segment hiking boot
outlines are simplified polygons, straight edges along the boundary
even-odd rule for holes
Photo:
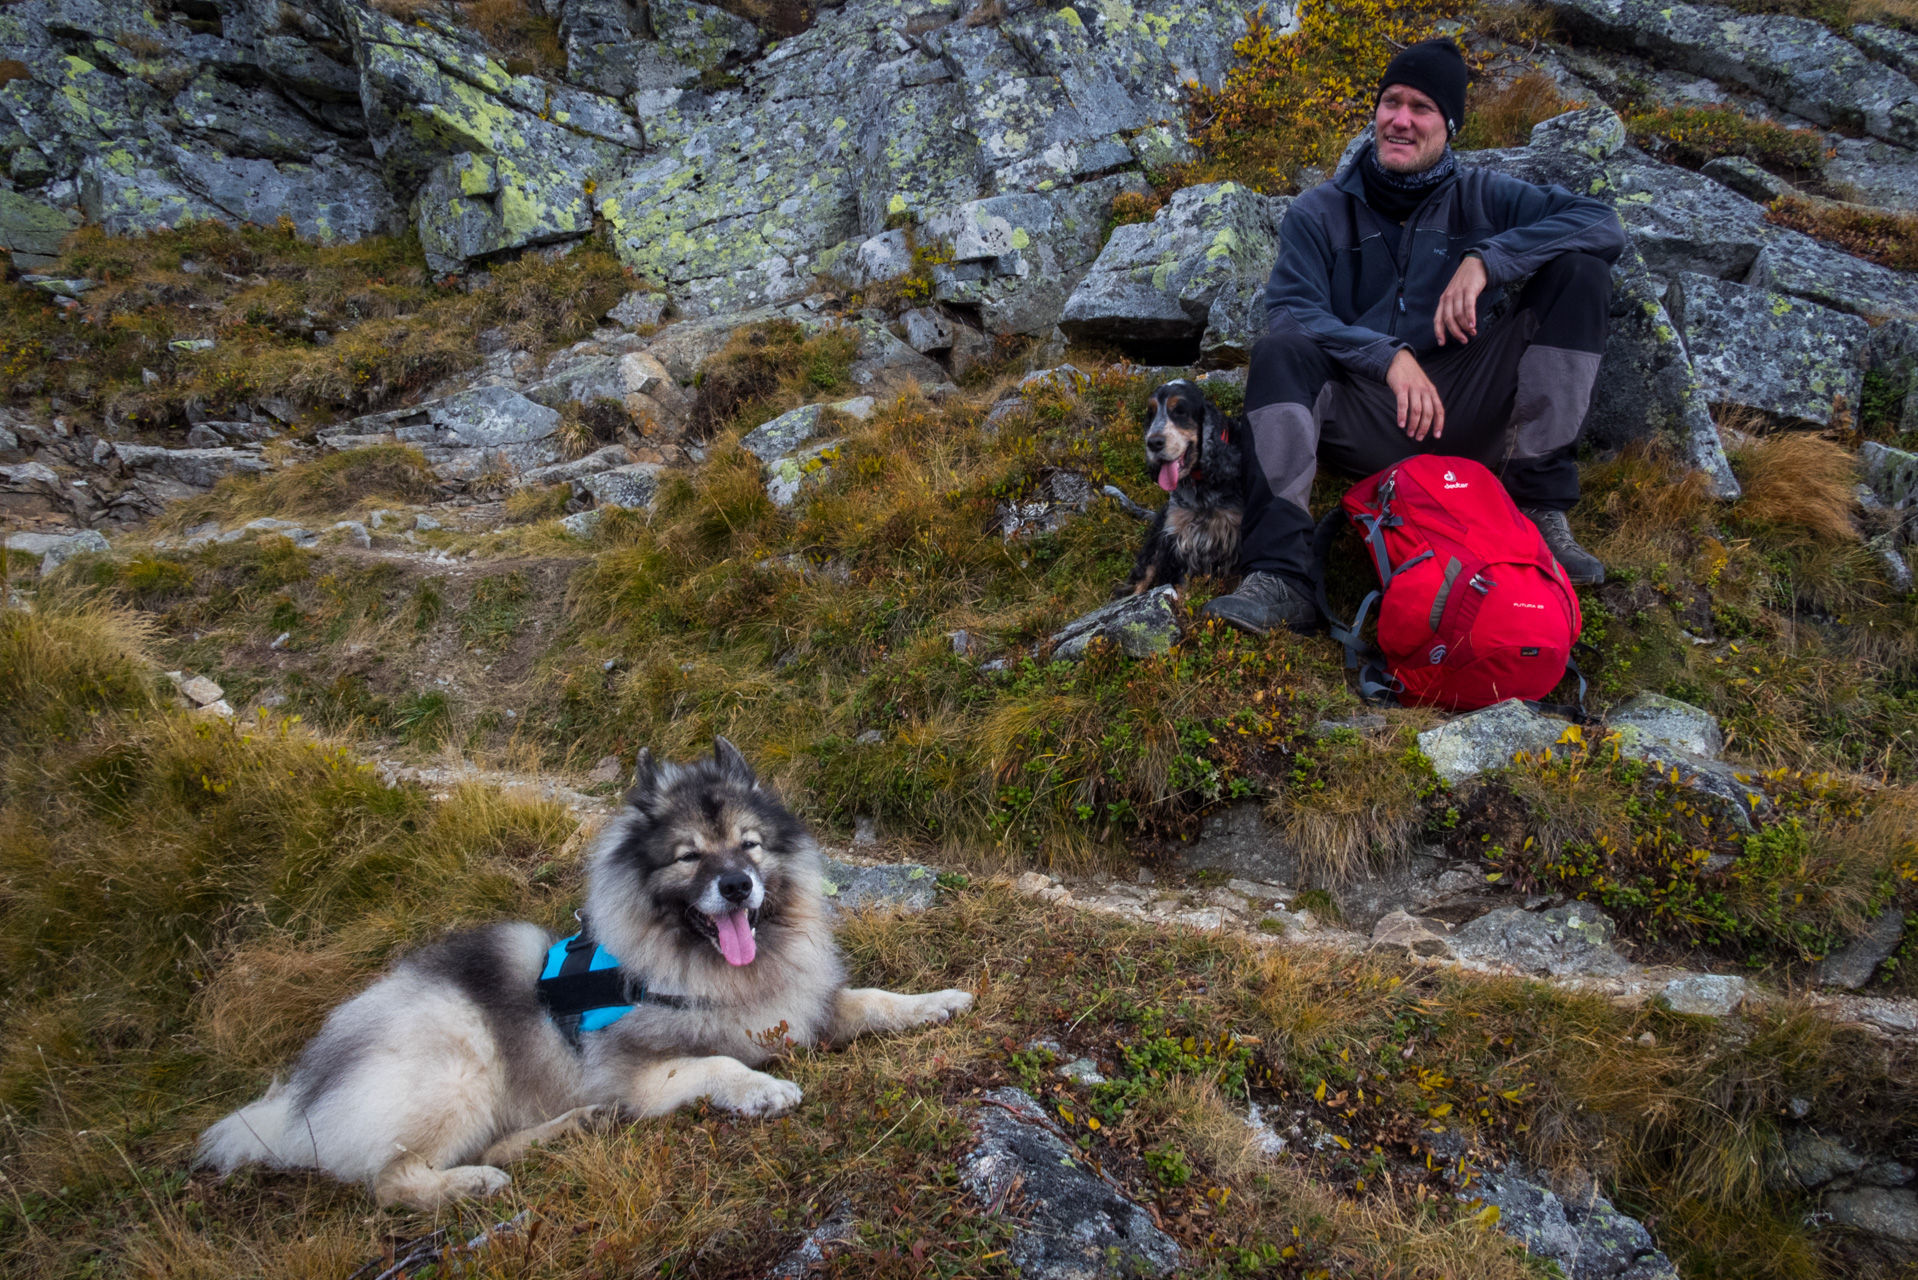
[[[1314,603],[1279,574],[1262,571],[1246,573],[1235,592],[1212,599],[1201,609],[1201,616],[1215,618],[1246,632],[1262,636],[1281,624],[1298,631],[1314,631],[1319,621],[1319,611]]]
[[[1521,512],[1537,527],[1549,549],[1574,586],[1601,585],[1605,579],[1604,565],[1580,545],[1572,534],[1565,512],[1558,510],[1521,507]]]

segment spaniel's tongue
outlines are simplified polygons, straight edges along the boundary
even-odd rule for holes
[[[1157,482],[1162,489],[1169,493],[1175,490],[1178,483],[1180,474],[1180,460],[1173,460],[1163,464],[1158,472]]]
[[[756,954],[756,945],[747,910],[740,910],[724,915],[712,917],[717,929],[719,949],[729,964],[737,966],[747,965],[753,962]]]

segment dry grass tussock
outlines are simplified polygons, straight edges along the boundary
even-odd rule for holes
[[[913,1255],[973,1275],[1004,1255],[1006,1231],[967,1201],[954,1175],[973,1092],[1011,1081],[1039,1091],[1095,1161],[1159,1213],[1204,1266],[1304,1266],[1363,1276],[1518,1276],[1521,1256],[1427,1174],[1414,1138],[1433,1113],[1472,1117],[1486,1147],[1584,1168],[1655,1216],[1670,1248],[1706,1253],[1769,1248],[1742,1275],[1808,1277],[1838,1274],[1793,1204],[1761,1189],[1739,1163],[1769,1158],[1770,1121],[1788,1096],[1807,1096],[1831,1123],[1892,1129],[1918,1121],[1911,1064],[1797,1013],[1755,1015],[1746,1034],[1543,987],[1148,929],[1032,903],[996,886],[949,883],[937,908],[910,919],[855,913],[841,931],[855,981],[912,990],[959,984],[979,993],[977,1011],[948,1027],[864,1041],[843,1053],[794,1053],[775,1067],[807,1091],[792,1118],[748,1123],[698,1109],[569,1141],[523,1161],[508,1197],[440,1219],[461,1236],[525,1208],[538,1227],[477,1264],[541,1280],[698,1267],[759,1274],[811,1223],[850,1201],[862,1232],[840,1265],[862,1274],[915,1275]],[[84,1268],[177,1275],[338,1273],[435,1224],[412,1214],[369,1215],[363,1193],[316,1178],[248,1172],[224,1184],[183,1171],[197,1129],[263,1085],[339,997],[405,948],[456,924],[519,916],[561,925],[578,894],[575,824],[556,808],[469,786],[436,804],[415,788],[386,788],[348,750],[279,720],[229,726],[158,708],[145,689],[137,625],[100,608],[0,613],[0,672],[51,701],[0,698],[7,754],[0,812],[0,1129],[10,1196],[0,1204],[0,1266],[15,1277],[53,1277]],[[1261,1167],[1246,1151],[1235,1111],[1251,1099],[1350,1137],[1344,1148]],[[1100,1060],[1109,1085],[1070,1086],[1018,1046],[1041,1034]],[[1364,1106],[1313,1101],[1322,1085],[1339,1099],[1362,1082]],[[1383,1178],[1373,1141],[1398,1172]]]
[[[1479,86],[1468,97],[1465,121],[1455,141],[1456,149],[1469,150],[1524,146],[1528,143],[1534,126],[1545,120],[1585,105],[1582,101],[1568,100],[1559,93],[1556,82],[1548,75],[1535,72],[1517,78],[1497,88]]]
[[[403,505],[428,501],[436,493],[436,480],[418,450],[399,445],[381,445],[326,455],[301,466],[276,470],[262,477],[232,476],[220,480],[210,493],[170,505],[161,521],[162,526],[179,531],[213,519],[227,525],[259,517],[292,518],[342,517],[372,509],[384,501]]]
[[[1408,723],[1384,731],[1362,732],[1345,728],[1317,738],[1295,756],[1292,785],[1268,805],[1267,813],[1282,825],[1301,858],[1305,882],[1323,885],[1347,885],[1402,859],[1425,818],[1425,802],[1436,790],[1436,779],[1416,748],[1416,727]]]

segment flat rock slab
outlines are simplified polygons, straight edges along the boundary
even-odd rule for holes
[[[1535,754],[1549,752],[1569,726],[1567,722],[1542,715],[1516,698],[1454,718],[1445,724],[1417,735],[1420,748],[1432,762],[1439,776],[1449,783],[1458,783],[1487,770],[1510,767],[1519,751]]]
[[[1790,295],[1873,321],[1891,318],[1918,319],[1918,278],[1861,259],[1802,235],[1784,232],[1762,248],[1744,282],[1752,287]]]
[[[1713,403],[1737,405],[1828,426],[1838,406],[1858,407],[1871,328],[1864,320],[1782,294],[1691,273],[1681,273],[1668,296],[1668,306],[1673,306],[1704,395]]]
[[[825,862],[825,894],[840,907],[847,909],[874,907],[915,913],[931,907],[937,899],[937,872],[925,865],[908,863],[867,866],[851,864],[828,858]]]
[[[1141,658],[1168,651],[1178,637],[1178,626],[1173,611],[1176,588],[1163,586],[1146,593],[1121,599],[1075,619],[1051,637],[1054,658],[1075,660],[1083,656],[1092,643],[1102,640],[1115,644],[1130,657]]]
[[[970,1120],[978,1142],[961,1162],[961,1181],[977,1201],[1016,1222],[1008,1261],[1028,1280],[1092,1280],[1100,1276],[1163,1276],[1181,1265],[1183,1256],[1177,1242],[1158,1228],[1147,1211],[1097,1175],[1027,1093],[1007,1086],[988,1093]]]
[[[1830,1194],[1824,1198],[1823,1206],[1836,1222],[1875,1237],[1907,1246],[1918,1246],[1918,1192],[1908,1188],[1863,1187]]]
[[[1630,965],[1610,947],[1616,931],[1614,923],[1591,904],[1580,901],[1534,914],[1514,907],[1495,910],[1461,927],[1451,938],[1452,951],[1459,959],[1506,966],[1528,973],[1544,973],[1555,977],[1616,974],[1626,971]]]
[[[41,575],[50,573],[75,555],[91,552],[104,553],[111,549],[103,534],[95,530],[82,530],[69,534],[17,532],[5,536],[5,549],[39,556]]]

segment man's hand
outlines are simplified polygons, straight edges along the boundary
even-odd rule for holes
[[[1476,335],[1476,301],[1487,285],[1487,274],[1483,261],[1474,254],[1463,258],[1436,306],[1434,320],[1435,335],[1440,346],[1446,345],[1448,334],[1462,344]]]
[[[1437,389],[1424,372],[1409,349],[1399,349],[1388,369],[1385,381],[1396,395],[1398,427],[1414,440],[1423,441],[1428,435],[1435,440],[1442,436],[1444,421],[1444,407]]]

